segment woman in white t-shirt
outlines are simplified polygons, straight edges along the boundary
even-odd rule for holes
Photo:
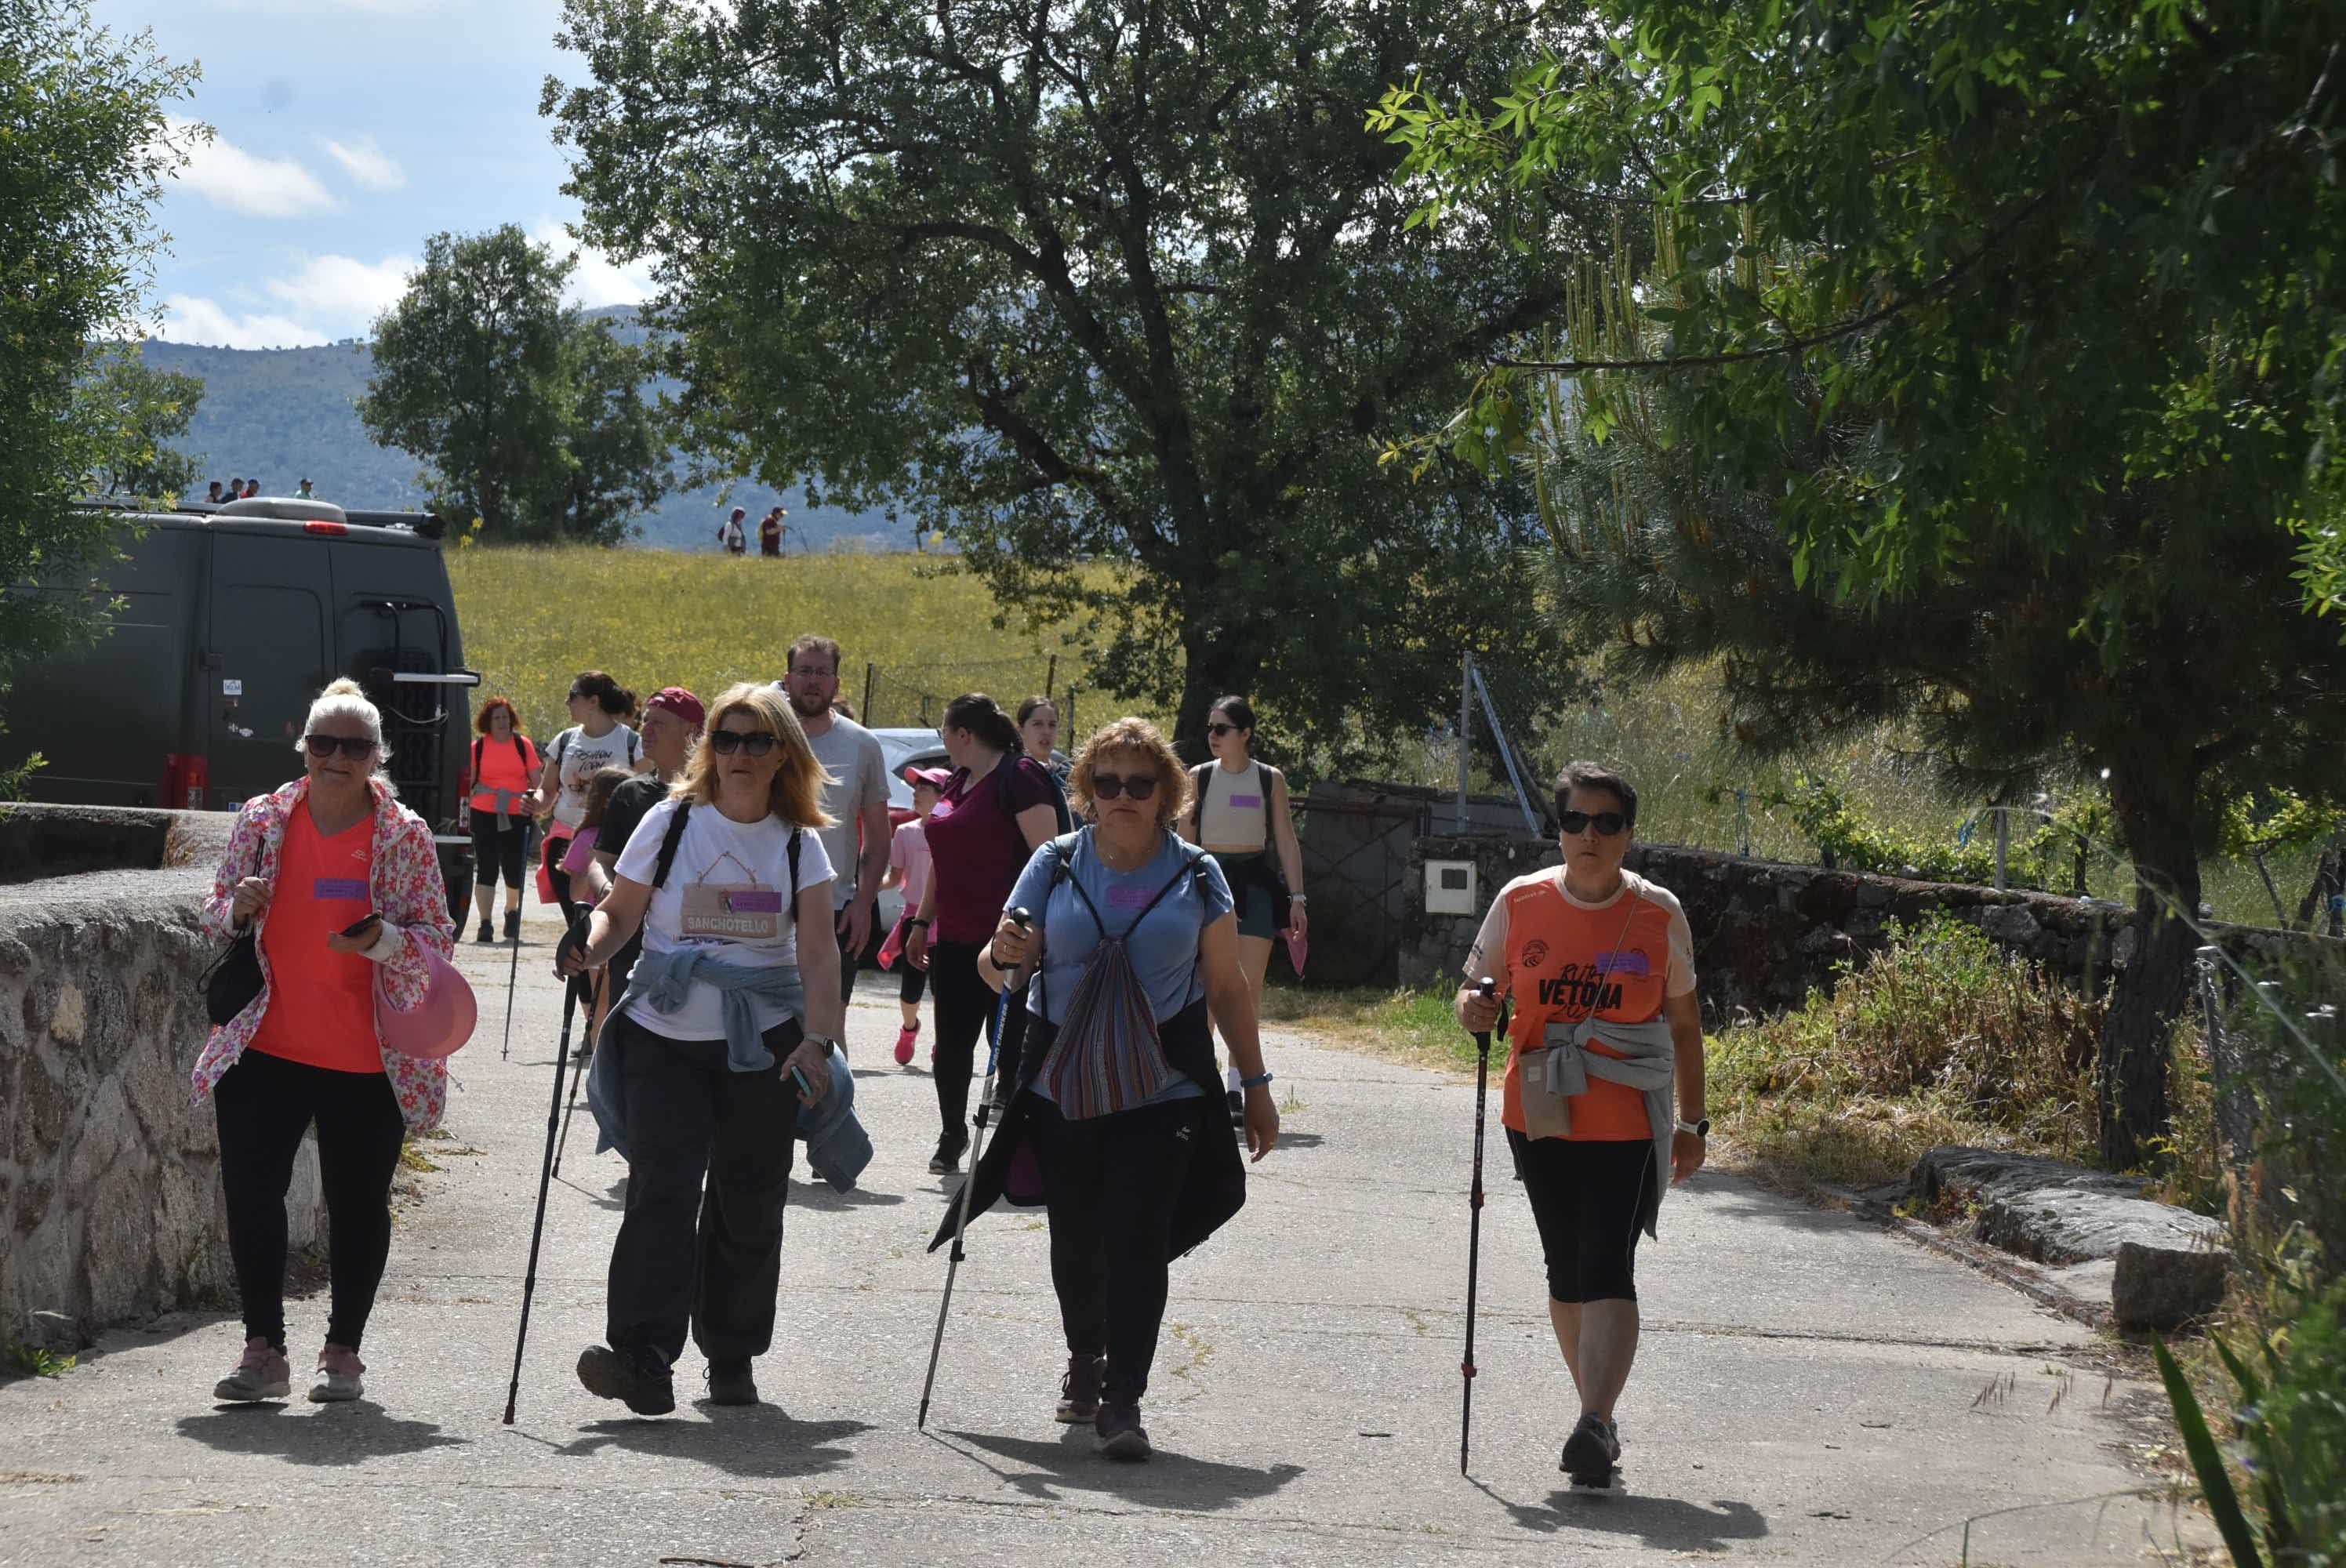
[[[547,748],[538,794],[553,803],[552,819],[544,834],[544,865],[568,928],[576,923],[582,908],[570,896],[570,876],[560,867],[564,854],[586,813],[587,782],[605,767],[617,767],[638,772],[646,767],[638,733],[623,721],[636,712],[636,696],[602,669],[582,671],[571,684],[566,699],[573,725],[560,732]]]
[[[831,821],[820,806],[822,772],[784,695],[769,686],[739,684],[710,706],[701,738],[669,798],[650,809],[619,856],[611,889],[588,919],[584,947],[566,943],[556,970],[566,977],[606,963],[640,928],[644,949],[597,1050],[597,1078],[617,1092],[596,1114],[630,1164],[626,1208],[609,1268],[606,1344],[588,1348],[577,1365],[585,1387],[645,1415],[674,1409],[670,1369],[689,1334],[709,1361],[709,1399],[719,1405],[757,1402],[750,1360],[770,1348],[784,1207],[799,1108],[820,1101],[830,1087],[826,1061],[842,1029],[830,887],[834,872],[817,831]]]

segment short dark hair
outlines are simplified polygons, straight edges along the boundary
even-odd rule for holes
[[[635,715],[637,700],[634,692],[622,687],[607,672],[597,668],[579,672],[571,684],[571,689],[595,701],[606,714],[616,718],[625,719]]]
[[[786,668],[793,668],[802,654],[827,656],[832,664],[834,676],[839,672],[842,652],[838,642],[827,636],[812,634],[800,636],[790,646],[786,656]]]
[[[954,697],[944,708],[941,728],[969,728],[984,745],[1014,756],[1020,750],[1021,738],[1016,725],[988,694],[972,691]]]
[[[1634,830],[1637,813],[1637,792],[1621,774],[1598,763],[1587,761],[1568,762],[1556,779],[1554,789],[1556,809],[1559,814],[1565,810],[1571,791],[1576,789],[1606,791],[1615,796],[1627,828]]]
[[[1240,695],[1226,695],[1216,699],[1209,707],[1209,719],[1223,715],[1235,728],[1249,732],[1247,742],[1250,756],[1253,754],[1256,715],[1249,699]]]
[[[1015,722],[1022,728],[1036,711],[1046,707],[1051,708],[1056,715],[1059,711],[1056,700],[1046,696],[1031,696],[1021,702],[1015,712]]]

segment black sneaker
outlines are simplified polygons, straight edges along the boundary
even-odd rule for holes
[[[1141,1425],[1137,1401],[1102,1400],[1094,1421],[1099,1452],[1108,1457],[1135,1461],[1148,1459],[1152,1451],[1148,1434]]]
[[[1056,1419],[1062,1423],[1071,1424],[1096,1423],[1100,1410],[1100,1390],[1105,1364],[1104,1358],[1094,1355],[1074,1355],[1068,1359],[1068,1369],[1063,1378],[1060,1399],[1056,1407]]]
[[[504,917],[504,939],[508,942],[517,941],[520,932],[521,911],[516,909],[506,911]]]
[[[493,936],[491,921],[484,916],[480,921],[475,939],[476,943],[484,944],[493,944],[495,940]]]
[[[665,1415],[675,1410],[670,1369],[658,1351],[646,1345],[619,1349],[599,1345],[588,1348],[579,1358],[576,1369],[582,1385],[599,1397],[622,1400],[631,1411],[642,1415]]]
[[[1616,1489],[1621,1448],[1616,1425],[1605,1418],[1591,1413],[1583,1415],[1563,1447],[1559,1466],[1576,1491],[1609,1492]]]
[[[1242,1091],[1232,1090],[1228,1092],[1227,1102],[1233,1126],[1242,1128],[1245,1125],[1245,1095]]]
[[[958,1169],[961,1156],[968,1148],[969,1139],[966,1132],[959,1128],[954,1128],[941,1135],[937,1148],[928,1166],[928,1173],[937,1175],[951,1174]]]
[[[712,1359],[704,1369],[709,1403],[721,1406],[750,1406],[760,1402],[752,1374],[750,1359],[746,1357]]]

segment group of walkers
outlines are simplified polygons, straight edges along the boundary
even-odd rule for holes
[[[783,520],[787,515],[787,509],[778,504],[773,506],[758,525],[757,533],[760,555],[771,558],[780,557],[788,525]],[[746,508],[737,506],[732,508],[726,522],[719,524],[716,535],[726,554],[738,556],[747,554],[748,535]]]
[[[262,494],[259,479],[236,476],[227,481],[224,487],[221,480],[208,481],[207,503],[222,505],[235,500],[258,498]],[[299,499],[317,499],[316,491],[311,480],[304,476],[300,482],[296,494]]]
[[[882,885],[901,887],[906,911],[881,952],[902,968],[897,1063],[913,1059],[923,986],[936,995],[932,1067],[941,1126],[930,1172],[958,1171],[975,1125],[996,1133],[967,1178],[967,1216],[1005,1201],[1045,1207],[1066,1359],[1052,1411],[1121,1459],[1151,1451],[1140,1409],[1167,1306],[1170,1262],[1211,1236],[1245,1201],[1243,1146],[1260,1161],[1280,1135],[1257,1022],[1270,945],[1304,935],[1302,871],[1284,777],[1254,757],[1255,714],[1242,697],[1213,705],[1209,763],[1187,769],[1154,725],[1119,718],[1056,766],[1056,708],[1037,697],[1012,715],[978,692],[950,702],[939,731],[951,768],[910,771],[916,817],[892,830],[879,741],[836,708],[839,645],[804,636],[773,685],[737,684],[709,702],[669,686],[642,706],[604,671],[583,671],[567,693],[573,723],[538,754],[501,697],[483,705],[472,772],[482,941],[490,939],[496,880],[507,887],[505,932],[517,930],[522,825],[550,811],[546,865],[566,917],[556,972],[607,977],[589,1105],[630,1172],[607,1283],[606,1339],[578,1358],[581,1384],[646,1416],[674,1409],[673,1367],[696,1345],[715,1405],[756,1403],[755,1360],[771,1347],[794,1141],[826,1177],[856,1171],[844,1012]],[[426,827],[395,799],[375,708],[347,680],[319,695],[300,743],[304,776],[244,806],[204,913],[209,929],[258,936],[260,993],[207,1042],[195,1087],[214,1098],[247,1345],[219,1399],[287,1397],[284,1194],[302,1131],[316,1125],[332,1233],[332,1308],[310,1398],[357,1398],[362,1335],[388,1249],[387,1194],[402,1136],[436,1125],[445,1097],[445,1065],[389,1048],[374,1004],[409,1005],[455,941]],[[1455,1005],[1463,1027],[1487,1032],[1514,1005],[1501,1115],[1546,1255],[1550,1319],[1580,1404],[1562,1460],[1576,1484],[1600,1484],[1620,1457],[1613,1414],[1637,1344],[1634,1257],[1668,1184],[1701,1166],[1703,1053],[1686,918],[1668,891],[1624,870],[1637,798],[1618,774],[1576,763],[1556,783],[1563,865],[1509,882],[1483,924]],[[972,1115],[972,1076],[994,1088]],[[949,1212],[931,1248],[957,1235]]]

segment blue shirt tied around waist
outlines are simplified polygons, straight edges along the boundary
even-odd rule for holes
[[[1161,1023],[1204,997],[1198,948],[1204,929],[1235,907],[1231,891],[1219,866],[1207,858],[1197,875],[1188,871],[1190,850],[1169,830],[1153,859],[1128,873],[1112,870],[1097,856],[1089,828],[1080,830],[1062,878],[1055,840],[1035,851],[1014,888],[1005,907],[1042,911],[1042,969],[1028,994],[1028,1011],[1055,1024],[1064,1022],[1066,1000],[1072,994],[1102,933],[1072,885],[1077,881],[1097,908],[1110,936],[1121,936],[1155,1020]],[[1148,1103],[1199,1097],[1206,1092],[1186,1075],[1179,1075]],[[1125,936],[1124,925],[1178,874],[1182,880]],[[1032,1083],[1033,1091],[1047,1098],[1050,1088],[1039,1075]]]
[[[806,997],[796,965],[751,967],[726,963],[712,947],[687,946],[640,956],[625,995],[612,1010],[613,1018],[624,1013],[640,998],[664,1013],[679,1010],[692,983],[707,983],[720,989],[729,1070],[745,1073],[770,1070],[776,1061],[759,1031],[750,998],[754,994],[778,1003],[803,1024]],[[834,1047],[829,1055],[830,1085],[819,1104],[801,1106],[797,1135],[807,1143],[810,1166],[838,1191],[849,1191],[874,1155],[870,1138],[852,1112],[853,1079],[843,1054]],[[616,1038],[596,1053],[588,1072],[587,1098],[599,1130],[597,1152],[616,1148],[627,1158],[620,1043]]]

